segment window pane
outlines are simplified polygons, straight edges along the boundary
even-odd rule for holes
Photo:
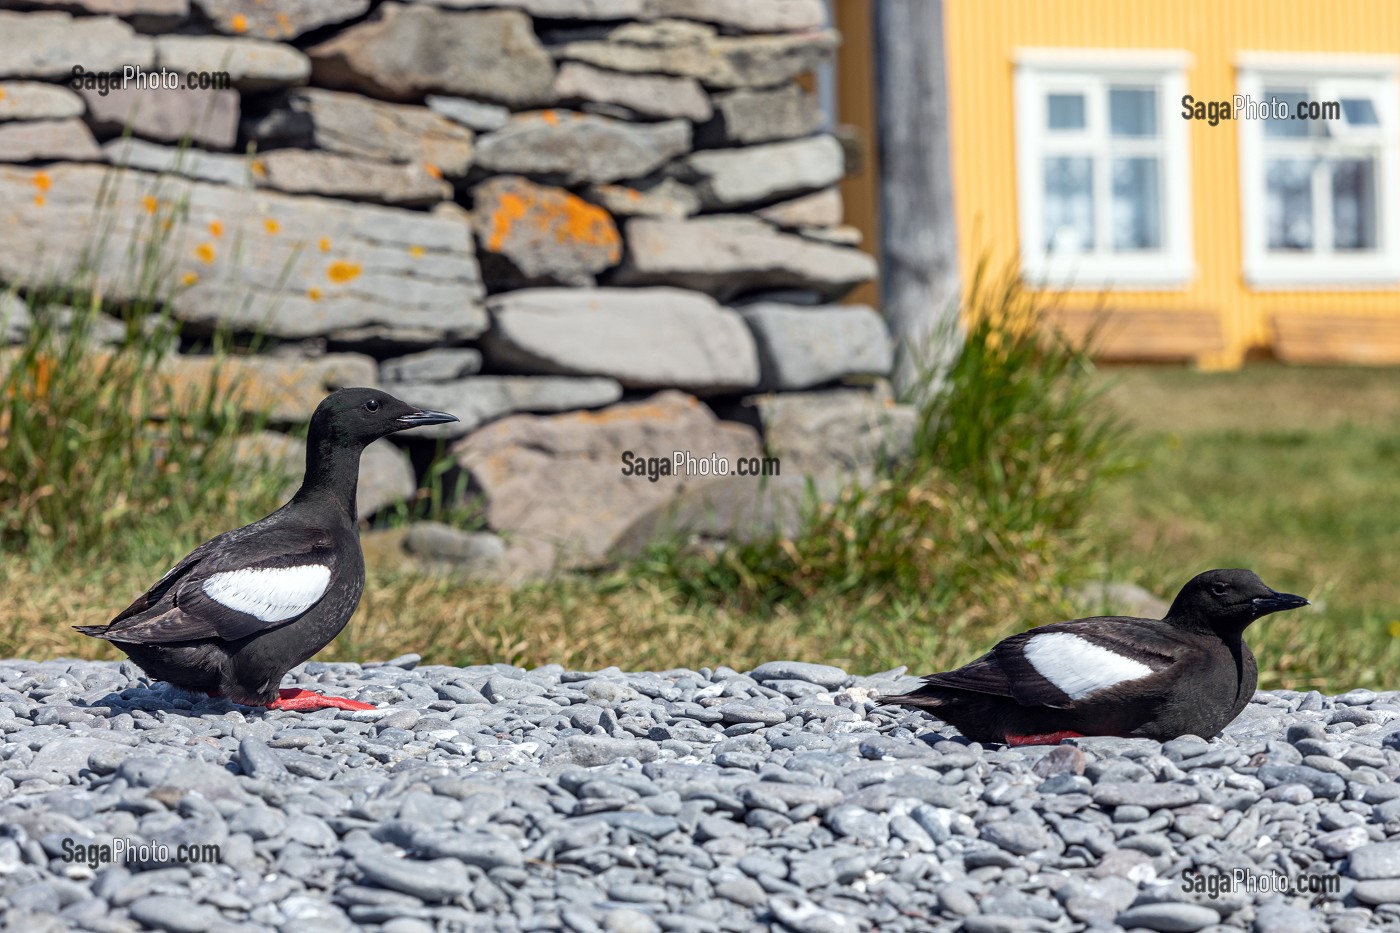
[[[1159,176],[1159,159],[1155,157],[1117,158],[1112,163],[1113,202],[1112,206],[1113,246],[1115,251],[1154,250],[1161,248],[1161,224]]]
[[[1368,98],[1342,98],[1340,102],[1343,114],[1347,123],[1353,126],[1378,126],[1379,122],[1376,108],[1372,100]]]
[[[1375,177],[1375,162],[1371,159],[1346,159],[1337,161],[1331,165],[1334,241],[1334,248],[1338,250],[1373,250],[1377,248],[1376,225],[1377,211]]]
[[[1048,95],[1048,103],[1047,128],[1051,130],[1079,130],[1085,128],[1085,97],[1081,94],[1057,94],[1053,93]]]
[[[1113,136],[1134,137],[1152,137],[1157,135],[1156,90],[1149,88],[1144,89],[1113,87],[1109,91],[1110,131]]]
[[[1266,175],[1268,248],[1272,250],[1309,250],[1313,248],[1314,228],[1311,178],[1313,167],[1312,159],[1273,159],[1266,162]]]
[[[1072,253],[1093,251],[1095,241],[1092,187],[1092,160],[1088,157],[1050,157],[1045,160],[1044,232],[1047,251],[1054,253]]]
[[[1314,125],[1320,127],[1322,123],[1292,119],[1299,103],[1309,99],[1306,90],[1297,88],[1265,87],[1263,91],[1263,102],[1269,105],[1270,118],[1263,123],[1264,135],[1270,137],[1308,137]],[[1281,119],[1274,118],[1272,104],[1275,100],[1284,105],[1285,118]]]

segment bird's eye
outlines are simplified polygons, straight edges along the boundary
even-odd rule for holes
[[[365,410],[372,413],[378,411],[380,407],[379,401],[375,399],[367,400],[364,405]]]
[[[1226,595],[1229,589],[1228,585],[1223,583],[1216,583],[1211,588],[1212,593],[1217,596],[1222,596]]]

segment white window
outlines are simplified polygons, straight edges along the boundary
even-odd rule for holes
[[[1281,59],[1273,54],[1242,55],[1237,92],[1285,118],[1240,120],[1239,128],[1245,276],[1250,285],[1277,288],[1392,285],[1400,281],[1400,177],[1397,173],[1400,145],[1395,62],[1325,57]],[[1295,119],[1300,102],[1320,119]]]
[[[1186,128],[1179,112],[1189,58],[1183,53],[1146,50],[1124,53],[1093,50],[1023,50],[1018,54],[1015,86],[1020,242],[1024,278],[1037,284],[1098,289],[1185,286],[1194,275],[1190,225],[1189,161]]]

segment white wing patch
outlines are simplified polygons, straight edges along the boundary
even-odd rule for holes
[[[1026,658],[1036,670],[1073,700],[1078,700],[1098,691],[1129,681],[1145,677],[1154,672],[1152,668],[1138,661],[1125,657],[1074,634],[1066,632],[1052,632],[1034,636],[1026,642],[1023,651]]]
[[[298,616],[315,604],[325,594],[330,578],[330,568],[320,563],[282,568],[251,568],[214,574],[202,582],[202,589],[209,598],[233,610],[247,614],[265,622],[279,622]]]

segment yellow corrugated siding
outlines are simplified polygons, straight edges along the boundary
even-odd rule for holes
[[[1348,0],[1342,3],[1313,0],[1135,0],[945,0],[953,164],[962,264],[968,278],[984,255],[997,270],[1012,261],[1018,241],[1013,94],[1013,53],[1023,47],[1183,49],[1194,57],[1187,75],[1188,91],[1200,100],[1225,100],[1235,94],[1235,61],[1240,51],[1400,55],[1400,3],[1393,0]],[[1248,348],[1269,343],[1269,316],[1283,311],[1400,316],[1400,290],[1252,291],[1243,282],[1237,130],[1234,122],[1190,122],[1193,245],[1198,277],[1181,290],[1111,291],[1107,307],[1207,310],[1219,315],[1228,350],[1219,364],[1236,362]],[[1096,307],[1105,299],[1096,292],[1077,292],[1063,298],[1068,307]]]

